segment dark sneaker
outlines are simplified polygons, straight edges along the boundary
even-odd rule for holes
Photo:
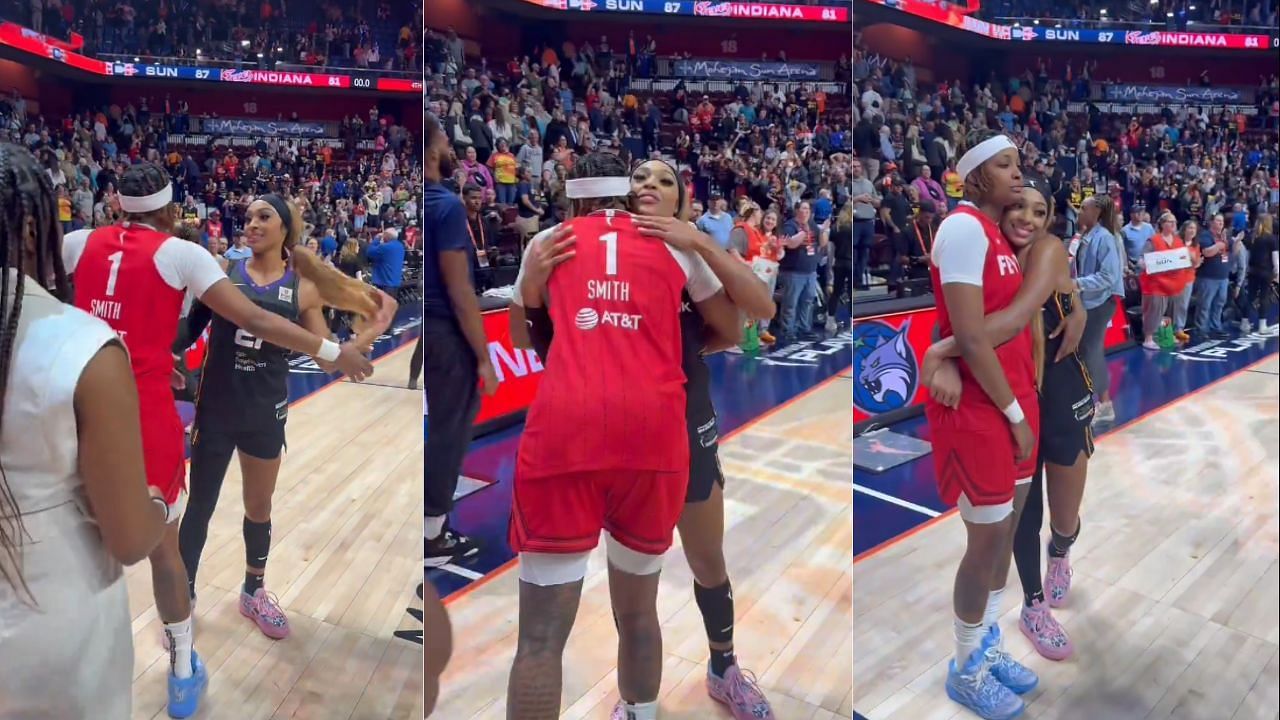
[[[447,525],[436,539],[425,539],[424,560],[424,567],[439,567],[451,562],[464,560],[474,556],[478,553],[479,547],[473,540],[452,530]]]

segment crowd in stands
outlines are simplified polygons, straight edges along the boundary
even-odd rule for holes
[[[528,55],[506,59],[466,58],[461,38],[451,28],[444,33],[426,32],[426,109],[440,118],[460,161],[453,187],[467,199],[477,238],[484,237],[481,258],[497,267],[478,268],[478,290],[509,283],[514,274],[498,268],[518,264],[519,250],[531,235],[566,219],[569,208],[563,185],[577,157],[599,149],[619,153],[631,161],[666,158],[680,173],[694,202],[692,220],[729,249],[734,228],[745,221],[762,229],[787,270],[780,237],[806,213],[823,235],[816,306],[814,321],[834,327],[838,302],[850,300],[847,288],[834,287],[849,259],[838,243],[825,241],[839,232],[839,210],[847,203],[850,147],[848,97],[801,84],[755,83],[738,85],[729,92],[693,92],[685,80],[664,91],[638,80],[655,76],[653,60],[660,51],[653,37],[599,37],[555,47],[541,45]],[[808,296],[783,300],[782,315],[801,317],[791,337],[809,334]],[[846,86],[850,64],[845,57],[836,72]]]
[[[367,119],[351,116],[341,123],[339,137],[325,140],[287,137],[260,137],[255,144],[229,147],[225,139],[213,137],[202,146],[179,145],[170,141],[189,120],[180,102],[172,115],[149,110],[146,104],[87,109],[71,116],[56,119],[27,114],[27,101],[15,93],[0,101],[0,140],[26,146],[47,169],[58,196],[60,218],[65,232],[110,224],[121,218],[117,197],[117,182],[129,164],[145,161],[167,168],[173,181],[175,200],[180,206],[188,237],[213,253],[236,259],[249,256],[243,231],[246,211],[255,196],[273,191],[291,199],[302,209],[310,247],[344,272],[391,291],[416,292],[416,278],[405,284],[406,257],[418,243],[423,184],[421,139],[401,125],[371,109]],[[411,256],[408,268],[411,274],[421,263]]]
[[[1121,109],[1106,103],[1072,103],[1072,97],[1088,98],[1095,82],[1091,63],[1054,67],[1045,63],[1021,76],[972,82],[940,76],[935,84],[922,84],[910,59],[875,64],[855,50],[853,75],[861,94],[854,110],[853,147],[862,168],[855,168],[855,284],[864,289],[879,275],[889,291],[901,295],[928,292],[928,257],[938,222],[961,199],[963,188],[954,166],[975,131],[994,130],[1007,134],[1022,151],[1025,169],[1048,178],[1058,215],[1053,232],[1063,238],[1079,237],[1081,209],[1096,196],[1113,210],[1104,217],[1117,219],[1108,229],[1117,239],[1129,303],[1136,306],[1142,293],[1143,261],[1153,235],[1181,227],[1213,263],[1197,259],[1194,293],[1187,287],[1185,301],[1200,306],[1194,324],[1205,335],[1224,332],[1225,322],[1264,318],[1274,302],[1274,216],[1279,205],[1277,118],[1280,114],[1280,85],[1275,74],[1259,80],[1251,107],[1164,105],[1156,113],[1104,112]],[[1173,319],[1184,343],[1187,306]],[[1235,280],[1226,288],[1227,267]]]
[[[978,17],[1007,24],[1052,20],[1069,21],[1072,27],[1108,27],[1155,30],[1165,29],[1190,30],[1230,29],[1234,25],[1238,33],[1243,25],[1257,30],[1276,28],[1278,3],[1273,0],[1092,0],[1085,2],[1065,4],[1051,0],[984,0],[978,11]]]
[[[191,61],[233,61],[254,67],[275,68],[277,63],[304,66],[411,72],[422,70],[423,1],[359,0],[353,3],[264,0],[255,3],[231,0],[12,0],[3,14],[50,36],[67,40],[73,32],[83,36],[87,53],[145,58],[179,58]]]

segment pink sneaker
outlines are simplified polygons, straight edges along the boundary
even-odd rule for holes
[[[1065,631],[1052,615],[1048,606],[1036,600],[1031,607],[1022,607],[1019,626],[1022,632],[1031,642],[1039,654],[1048,659],[1058,661],[1065,660],[1073,654],[1073,645]]]
[[[1044,582],[1044,587],[1046,598],[1050,607],[1058,608],[1064,605],[1070,588],[1072,576],[1072,570],[1070,565],[1068,552],[1067,556],[1059,558],[1048,555],[1046,574]]]
[[[723,678],[718,678],[708,670],[707,681],[707,689],[710,696],[715,700],[727,706],[735,720],[776,720],[767,700],[758,686],[755,677],[749,672],[744,672],[735,664],[727,669]]]
[[[280,606],[278,600],[274,594],[267,593],[264,588],[260,588],[251,596],[242,591],[240,598],[240,611],[242,615],[255,621],[260,630],[267,636],[273,639],[282,639],[288,636],[290,629],[287,619]]]

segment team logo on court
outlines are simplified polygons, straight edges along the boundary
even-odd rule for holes
[[[856,323],[853,327],[853,369],[855,379],[853,397],[855,407],[871,415],[883,413],[905,407],[916,394],[919,367],[915,353],[907,339],[910,323],[909,319],[896,329],[883,322]]]
[[[576,324],[579,329],[584,331],[594,329],[599,323],[599,316],[593,309],[587,308],[580,309],[576,316]]]

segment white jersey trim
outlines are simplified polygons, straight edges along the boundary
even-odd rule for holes
[[[194,297],[199,298],[219,280],[226,278],[226,274],[217,261],[206,249],[194,243],[170,236],[157,250],[154,256],[155,268],[167,284],[175,290],[189,290]],[[91,230],[78,230],[64,235],[62,250],[65,271],[69,274],[73,274],[85,249]]]
[[[982,224],[976,217],[963,213],[954,213],[946,217],[940,224],[932,252],[932,262],[938,269],[942,284],[963,284],[982,287],[986,258],[990,243]]]

